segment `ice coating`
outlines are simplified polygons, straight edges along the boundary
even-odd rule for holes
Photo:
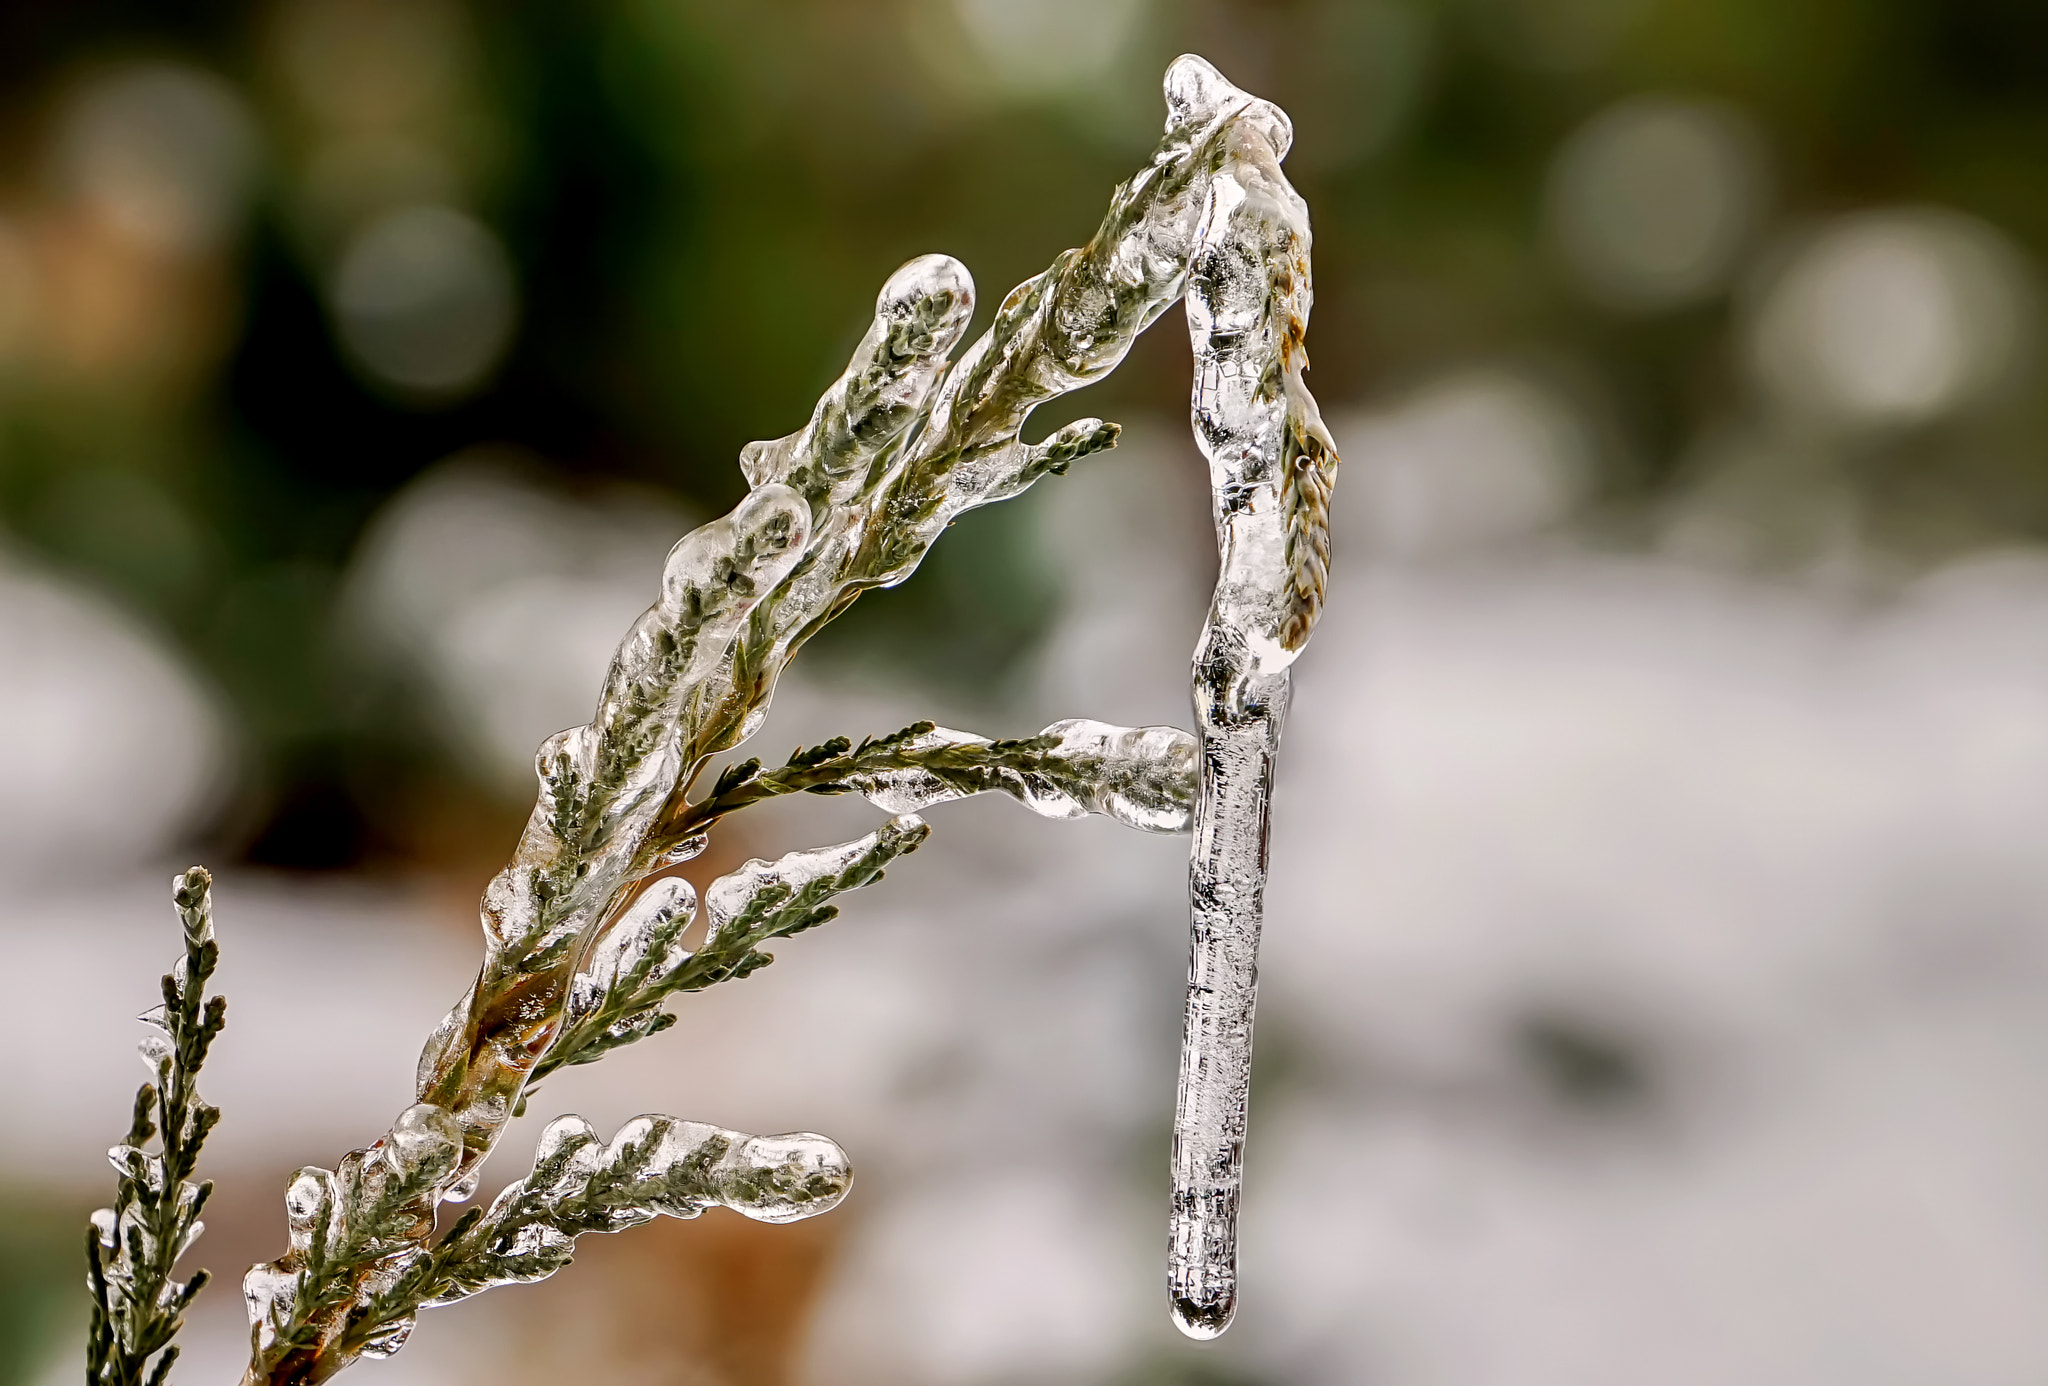
[[[681,936],[695,916],[697,900],[694,888],[685,880],[670,876],[652,884],[594,945],[572,983],[565,1020],[571,1026],[597,1010],[603,999],[623,985],[657,985],[685,965],[692,954],[681,946]]]
[[[987,791],[1003,792],[1043,817],[1072,820],[1096,812],[1143,831],[1170,833],[1187,832],[1192,817],[1196,780],[1196,741],[1188,732],[1168,726],[1129,728],[1076,718],[1051,725],[1025,745],[1050,743],[1026,756],[986,756],[969,771],[951,773],[922,765],[850,774],[844,782],[878,806],[895,813],[910,812]],[[899,743],[908,759],[941,747],[1000,748],[1001,743],[969,733],[937,727]]]
[[[482,904],[487,954],[477,982],[424,1047],[418,1074],[418,1098],[453,1111],[466,1129],[465,1155],[447,1197],[463,1198],[473,1191],[477,1168],[513,1109],[526,1078],[556,1031],[578,955],[622,890],[631,887],[643,841],[679,783],[691,709],[684,706],[723,660],[752,609],[799,561],[810,533],[810,506],[793,488],[773,483],[756,488],[727,516],[695,531],[676,544],[665,565],[659,599],[633,626],[614,657],[593,722],[550,737],[536,757],[541,792],[511,864],[489,884]]]
[[[804,428],[779,440],[751,443],[742,451],[741,468],[750,486],[787,481],[809,500],[819,518],[857,489],[871,465],[916,417],[972,316],[975,286],[965,266],[949,255],[927,254],[913,258],[893,272],[878,294],[873,322],[852,356],[847,368],[821,399]]]
[[[245,1282],[264,1377],[253,1364],[246,1380],[322,1380],[358,1357],[388,1357],[405,1344],[420,1308],[451,1304],[495,1286],[543,1280],[570,1262],[578,1235],[621,1231],[661,1215],[692,1219],[711,1206],[724,1206],[760,1222],[789,1222],[831,1210],[843,1199],[853,1179],[846,1155],[832,1140],[806,1132],[760,1137],[660,1115],[646,1115],[625,1123],[607,1144],[577,1115],[558,1118],[543,1129],[532,1173],[508,1186],[481,1212],[429,1252],[397,1236],[367,1249],[380,1263],[374,1282],[316,1344],[293,1345],[311,1316],[299,1311],[298,1299],[321,1252],[337,1248],[353,1224],[374,1223],[394,1181],[410,1188],[419,1178],[393,1149],[399,1128],[378,1149],[354,1153],[340,1170],[302,1169],[287,1191],[287,1209],[292,1249],[280,1263],[253,1268]],[[431,1109],[414,1120],[424,1159],[454,1161],[461,1133],[449,1124],[444,1144]]]
[[[474,985],[421,1053],[418,1101],[378,1143],[292,1182],[290,1250],[246,1282],[258,1343],[248,1382],[312,1382],[403,1345],[417,1307],[548,1273],[566,1261],[575,1235],[722,1203],[769,1222],[804,1216],[838,1202],[849,1178],[843,1152],[820,1136],[754,1138],[665,1117],[639,1117],[607,1144],[575,1117],[551,1126],[534,1173],[430,1249],[436,1205],[474,1193],[479,1165],[536,1077],[662,1029],[667,997],[742,976],[772,960],[759,946],[830,919],[833,896],[869,883],[928,831],[906,811],[993,789],[1050,818],[1102,813],[1147,831],[1194,831],[1190,981],[1176,1125],[1170,1272],[1176,1320],[1195,1337],[1221,1333],[1235,1306],[1235,1229],[1271,779],[1292,662],[1316,624],[1329,565],[1327,509],[1336,456],[1302,378],[1309,289],[1307,213],[1278,168],[1293,135],[1286,116],[1190,55],[1168,70],[1166,136],[1146,167],[1118,190],[1095,236],[1007,295],[987,332],[949,365],[973,310],[973,283],[957,260],[921,255],[889,277],[853,359],[797,433],[747,447],[740,462],[753,491],[731,514],[685,537],[669,555],[658,600],[620,645],[592,722],[549,738],[536,759],[541,794],[511,863],[484,895],[485,959]],[[922,723],[894,736],[801,751],[783,768],[731,767],[703,800],[688,795],[709,758],[760,727],[780,672],[804,641],[865,591],[902,582],[952,520],[1114,444],[1117,426],[1085,418],[1032,445],[1018,435],[1035,406],[1108,374],[1143,329],[1185,293],[1195,351],[1194,431],[1211,467],[1222,565],[1195,666],[1197,733],[1064,721],[1021,741],[995,741]],[[901,816],[856,842],[750,862],[706,888],[709,935],[694,954],[680,945],[697,903],[683,882],[646,880],[703,850],[708,827],[749,802],[794,792],[858,792]],[[149,1157],[125,1148],[114,1156],[146,1183]]]
[[[403,1343],[403,1332],[369,1336],[363,1330],[380,1292],[431,1267],[432,1254],[424,1244],[433,1227],[435,1205],[462,1156],[465,1132],[455,1113],[423,1102],[405,1110],[378,1143],[345,1154],[335,1170],[302,1168],[288,1184],[286,1194],[288,1249],[277,1261],[252,1267],[244,1277],[243,1292],[252,1327],[252,1355],[244,1386],[270,1381],[320,1381],[363,1355],[387,1355]],[[335,1271],[359,1266],[373,1268],[365,1281]]]
[[[822,905],[828,897],[878,879],[883,863],[919,844],[930,830],[917,816],[902,813],[869,835],[835,846],[791,852],[775,860],[754,859],[713,881],[704,894],[709,924],[705,950],[730,941],[759,924],[771,910],[803,910]]]
[[[1225,1331],[1235,1311],[1237,1231],[1273,772],[1289,690],[1288,667],[1308,639],[1321,606],[1328,561],[1327,503],[1337,457],[1301,376],[1310,296],[1308,212],[1278,168],[1290,135],[1283,116],[1263,103],[1239,104],[1240,94],[1200,60],[1182,59],[1168,76],[1168,106],[1218,104],[1247,112],[1223,130],[1224,164],[1211,182],[1202,243],[1190,266],[1185,300],[1195,360],[1192,418],[1196,439],[1209,463],[1220,554],[1219,578],[1192,668],[1202,767],[1190,867],[1190,960],[1174,1132],[1168,1287],[1174,1320],[1190,1337],[1211,1338]]]
[[[829,388],[802,429],[781,439],[751,443],[742,451],[741,468],[751,486],[786,482],[810,505],[814,532],[805,554],[750,632],[742,654],[705,701],[722,705],[723,717],[711,717],[689,749],[696,759],[738,743],[758,729],[779,672],[801,641],[839,600],[847,572],[872,518],[865,499],[893,463],[901,437],[923,413],[972,315],[975,301],[972,277],[952,256],[927,254],[909,260],[888,278],[878,296],[874,319],[839,379]]]
[[[835,507],[786,587],[757,612],[695,751],[705,756],[737,744],[756,728],[781,670],[805,640],[865,590],[895,585],[910,576],[940,533],[966,510],[1015,496],[1043,476],[1115,444],[1118,426],[1095,419],[1077,420],[1037,445],[1023,444],[1018,434],[1037,405],[1100,379],[1118,365],[1137,336],[1180,297],[1207,212],[1210,183],[1224,157],[1224,134],[1244,121],[1284,141],[1288,123],[1277,107],[1237,90],[1200,57],[1179,58],[1170,71],[1167,133],[1148,164],[1118,189],[1094,237],[1006,295],[990,328],[947,369],[904,368],[905,398],[914,383],[930,387],[917,431],[891,411],[867,444],[831,468],[804,460],[821,445],[834,396],[828,393],[810,427],[791,438],[749,449],[748,477],[787,477],[813,497],[833,496]],[[892,313],[933,326],[934,363],[965,323],[966,272],[944,257],[920,257],[892,276],[875,323],[841,385],[857,377]]]
[[[346,1155],[332,1176],[330,1244],[353,1248],[358,1261],[340,1273],[312,1272],[298,1243],[277,1262],[253,1269],[245,1285],[257,1341],[249,1380],[324,1379],[366,1349],[346,1337],[346,1323],[384,1279],[423,1255],[438,1203],[473,1193],[481,1162],[512,1114],[528,1076],[562,1026],[579,956],[638,878],[643,842],[679,783],[698,693],[730,652],[748,616],[800,559],[810,535],[810,505],[790,486],[772,483],[755,488],[732,512],[679,540],[665,562],[658,599],[633,625],[614,656],[592,722],[549,738],[535,760],[541,791],[511,864],[488,885],[483,902],[485,960],[468,994],[429,1038],[418,1065],[418,1101],[374,1147]],[[431,1160],[410,1157],[421,1114],[432,1113]]]
[[[663,1216],[693,1219],[709,1207],[723,1206],[760,1222],[785,1223],[823,1213],[838,1205],[852,1185],[852,1170],[844,1151],[830,1139],[807,1132],[761,1137],[661,1115],[643,1115],[625,1123],[607,1144],[582,1117],[570,1115],[553,1120],[540,1135],[532,1173],[503,1189],[480,1220],[450,1243],[425,1305],[448,1305],[497,1285],[543,1280],[570,1261],[578,1234],[616,1232]]]

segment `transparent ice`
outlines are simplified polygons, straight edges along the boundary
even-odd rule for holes
[[[1116,191],[1096,235],[1008,293],[984,335],[954,356],[974,311],[974,283],[956,259],[923,254],[888,278],[853,358],[799,431],[743,450],[749,493],[732,512],[683,538],[668,556],[658,598],[619,645],[591,722],[550,737],[535,758],[539,795],[510,865],[485,889],[483,965],[420,1055],[414,1105],[374,1144],[294,1177],[287,1194],[289,1249],[244,1280],[255,1340],[246,1383],[312,1383],[404,1345],[419,1308],[550,1273],[568,1261],[576,1236],[721,1204],[769,1222],[805,1217],[837,1204],[852,1178],[843,1151],[821,1136],[752,1137],[662,1116],[638,1117],[605,1143],[578,1117],[550,1125],[532,1173],[436,1237],[439,1205],[471,1198],[488,1152],[547,1075],[661,1031],[673,997],[746,976],[776,960],[764,946],[829,921],[838,895],[869,885],[930,835],[916,811],[990,791],[1053,819],[1102,814],[1145,832],[1193,832],[1189,982],[1174,1141],[1169,1280],[1175,1321],[1198,1338],[1222,1332],[1236,1305],[1236,1229],[1272,775],[1293,662],[1319,615],[1329,559],[1327,508],[1337,457],[1302,378],[1310,288],[1307,211],[1279,169],[1292,135],[1286,115],[1189,55],[1168,69],[1166,135],[1149,163]],[[1193,670],[1196,732],[1067,720],[1009,742],[921,723],[889,736],[799,750],[783,767],[731,763],[701,792],[706,766],[761,727],[782,671],[808,638],[865,592],[902,583],[955,518],[1115,445],[1117,425],[1084,418],[1031,445],[1019,436],[1035,407],[1110,373],[1142,331],[1184,296],[1194,348],[1193,432],[1210,468],[1221,568]],[[724,816],[791,792],[861,795],[896,817],[855,841],[748,862],[704,888],[705,941],[683,947],[699,903],[690,885],[659,874],[697,855]],[[138,1150],[113,1155],[138,1184],[158,1177]]]
[[[878,807],[902,814],[989,790],[1002,791],[1043,817],[1074,820],[1094,812],[1147,832],[1187,832],[1192,816],[1196,775],[1196,738],[1169,726],[1128,728],[1075,718],[1048,726],[1036,739],[1052,743],[1026,767],[990,758],[972,778],[918,765],[848,775],[846,782]],[[935,727],[904,742],[906,751],[923,752],[942,747],[992,747],[997,743],[973,734]]]
[[[1187,71],[1181,100],[1235,104],[1242,113],[1222,134],[1224,160],[1210,187],[1203,238],[1190,267],[1185,301],[1196,366],[1192,410],[1195,437],[1209,463],[1220,555],[1219,579],[1194,661],[1194,699],[1201,744],[1201,781],[1190,870],[1191,949],[1174,1133],[1169,1285],[1175,1322],[1190,1336],[1207,1339],[1224,1331],[1235,1312],[1237,1231],[1274,764],[1289,694],[1289,667],[1306,642],[1320,611],[1328,565],[1328,499],[1338,456],[1301,376],[1310,293],[1307,209],[1278,168],[1292,138],[1286,115],[1229,87],[1212,69]]]

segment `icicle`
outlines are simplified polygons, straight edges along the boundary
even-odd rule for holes
[[[687,1219],[720,1205],[760,1222],[790,1222],[828,1211],[842,1201],[853,1179],[845,1152],[829,1139],[808,1132],[760,1137],[660,1115],[639,1116],[623,1125],[608,1144],[600,1140],[588,1122],[573,1114],[553,1120],[541,1134],[531,1174],[504,1189],[478,1223],[440,1248],[441,1268],[425,1305],[449,1305],[496,1285],[533,1282],[548,1277],[571,1260],[575,1238],[583,1232],[614,1233],[663,1215]]]
[[[1310,295],[1307,210],[1278,169],[1292,136],[1285,113],[1238,90],[1200,58],[1182,57],[1168,73],[1168,106],[1190,124],[1212,110],[1233,111],[1205,213],[1203,242],[1190,264],[1185,300],[1195,357],[1193,429],[1210,466],[1221,561],[1212,607],[1194,661],[1194,698],[1201,745],[1201,779],[1190,868],[1191,947],[1174,1139],[1168,1285],[1175,1322],[1191,1338],[1212,1338],[1228,1327],[1236,1308],[1236,1241],[1273,769],[1289,692],[1288,670],[1319,614],[1328,559],[1327,502],[1336,456],[1300,375]]]

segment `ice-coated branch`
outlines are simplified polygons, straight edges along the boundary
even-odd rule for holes
[[[412,1330],[418,1307],[452,1304],[492,1287],[543,1280],[570,1262],[578,1235],[621,1231],[661,1215],[692,1219],[711,1206],[724,1206],[761,1222],[788,1222],[828,1211],[843,1199],[853,1180],[849,1161],[835,1142],[809,1132],[759,1137],[661,1115],[639,1116],[624,1125],[607,1145],[581,1116],[558,1117],[541,1132],[532,1173],[504,1189],[486,1210],[475,1210],[457,1223],[438,1246],[372,1299],[348,1326],[341,1350],[389,1356]]]
[[[426,1102],[408,1109],[380,1142],[345,1156],[336,1170],[302,1169],[286,1192],[290,1248],[282,1259],[251,1269],[243,1285],[253,1324],[251,1382],[320,1382],[360,1356],[389,1356],[402,1346],[422,1305],[449,1303],[494,1285],[541,1278],[566,1263],[575,1234],[618,1230],[662,1212],[686,1217],[718,1201],[764,1221],[786,1221],[834,1207],[850,1179],[842,1152],[819,1136],[753,1138],[664,1117],[639,1118],[604,1151],[577,1117],[552,1123],[534,1176],[500,1196],[485,1219],[461,1222],[437,1245],[428,1247],[436,1207],[462,1154],[464,1131],[450,1111]],[[747,864],[709,888],[710,936],[694,955],[679,946],[697,905],[689,883],[673,878],[655,883],[617,920],[574,977],[563,1035],[531,1077],[594,1058],[666,1026],[659,1005],[670,995],[750,972],[772,960],[759,946],[827,921],[837,912],[830,897],[879,880],[885,863],[917,847],[929,830],[907,815],[851,843]]]
[[[666,563],[660,600],[640,618],[615,655],[594,721],[549,738],[536,757],[541,792],[511,865],[490,883],[482,903],[487,952],[477,982],[429,1041],[419,1062],[418,1098],[451,1112],[464,1131],[464,1148],[446,1195],[463,1198],[473,1188],[478,1167],[510,1114],[528,1074],[554,1038],[579,955],[638,875],[635,868],[644,838],[679,783],[686,729],[705,680],[721,664],[747,615],[800,558],[809,530],[809,509],[792,489],[771,483],[752,492],[731,514],[680,540]]]
[[[252,1328],[252,1353],[244,1386],[267,1381],[307,1383],[323,1381],[359,1356],[389,1356],[401,1347],[411,1323],[381,1333],[363,1328],[372,1308],[393,1288],[408,1283],[432,1256],[424,1245],[433,1228],[436,1205],[463,1152],[463,1132],[459,1121],[444,1108],[423,1103],[407,1109],[378,1143],[346,1154],[333,1171],[311,1166],[297,1172],[286,1191],[289,1250],[278,1261],[253,1267],[243,1279]]]
[[[1114,444],[1118,427],[1092,418],[1070,424],[1039,445],[1025,445],[1018,436],[1033,408],[1109,374],[1142,331],[1181,296],[1231,124],[1278,110],[1237,91],[1198,58],[1182,58],[1169,73],[1167,133],[1147,166],[1117,190],[1094,237],[1009,293],[990,327],[942,377],[906,370],[904,379],[930,388],[921,412],[874,428],[874,445],[835,469],[813,461],[830,435],[820,425],[834,399],[858,374],[887,322],[903,319],[961,329],[971,304],[971,279],[956,261],[933,255],[911,261],[888,282],[864,348],[806,429],[791,438],[750,447],[749,479],[809,477],[817,536],[785,587],[756,610],[736,651],[718,714],[706,721],[693,748],[701,758],[736,744],[757,727],[782,669],[802,643],[865,591],[905,581],[946,526],[967,510],[1016,496],[1040,477]]]
[[[155,1031],[140,1042],[139,1053],[156,1078],[138,1090],[128,1135],[108,1153],[118,1177],[115,1205],[93,1213],[86,1239],[88,1282],[93,1298],[87,1348],[87,1381],[92,1386],[154,1386],[164,1380],[178,1355],[172,1340],[181,1327],[183,1312],[210,1278],[202,1269],[181,1283],[173,1278],[174,1265],[205,1228],[200,1218],[213,1186],[189,1182],[202,1147],[220,1112],[200,1099],[195,1083],[212,1044],[225,1025],[225,999],[203,994],[219,958],[212,927],[211,876],[196,866],[173,879],[173,900],[181,925],[185,953],[173,971],[162,978],[162,1003],[139,1017]],[[155,1154],[146,1149],[153,1136],[161,1136]]]
[[[672,996],[749,975],[774,959],[759,946],[830,921],[838,912],[831,898],[881,880],[887,863],[918,848],[930,831],[916,816],[901,815],[871,834],[839,846],[793,852],[771,864],[757,859],[714,881],[706,893],[711,925],[704,945],[693,953],[682,948],[680,940],[694,918],[697,900],[690,885],[676,877],[657,881],[605,934],[574,979],[563,1033],[532,1073],[533,1083],[558,1068],[593,1062],[609,1051],[669,1028],[675,1018],[660,1008]]]
[[[662,841],[678,848],[724,816],[755,803],[790,793],[834,794],[857,793],[890,812],[908,812],[984,792],[1003,792],[1043,816],[1068,820],[1099,812],[1142,831],[1187,832],[1196,790],[1196,738],[1171,726],[1128,728],[1080,719],[1057,722],[1030,739],[994,740],[921,722],[890,735],[854,743],[842,737],[794,753],[783,767],[765,771],[757,758],[734,764],[721,776],[708,796],[689,807]]]
[[[972,279],[951,257],[921,255],[889,277],[854,357],[799,431],[743,451],[749,494],[732,512],[683,538],[667,558],[659,597],[618,647],[591,722],[548,739],[536,758],[540,794],[510,864],[484,892],[485,957],[473,984],[423,1048],[413,1106],[375,1143],[292,1181],[289,1249],[246,1279],[254,1348],[246,1383],[321,1382],[359,1357],[396,1351],[420,1306],[553,1270],[577,1233],[709,1200],[797,1215],[831,1206],[845,1185],[843,1156],[814,1136],[760,1143],[665,1118],[643,1118],[601,1149],[584,1125],[557,1123],[536,1173],[434,1244],[438,1204],[472,1196],[485,1158],[536,1079],[661,1030],[668,997],[746,975],[772,959],[761,946],[831,918],[833,896],[872,882],[927,831],[908,811],[991,790],[1052,818],[1101,813],[1150,832],[1194,830],[1194,956],[1176,1140],[1175,1301],[1184,1327],[1220,1332],[1232,1299],[1235,1198],[1270,775],[1290,661],[1315,623],[1328,566],[1327,501],[1336,457],[1301,379],[1309,289],[1306,213],[1278,170],[1289,130],[1279,109],[1234,88],[1201,58],[1182,57],[1168,70],[1166,136],[1147,166],[1117,190],[1096,235],[1008,294],[984,335],[951,361],[973,311]],[[803,643],[865,591],[903,582],[952,520],[1114,445],[1117,426],[1086,418],[1029,445],[1019,435],[1035,406],[1101,378],[1185,290],[1196,349],[1195,428],[1215,479],[1223,570],[1197,662],[1198,735],[1063,721],[1034,737],[1000,742],[923,723],[881,740],[828,742],[771,771],[745,761],[693,801],[690,790],[707,763],[761,726],[781,672]],[[854,843],[749,863],[705,889],[709,934],[695,953],[681,945],[698,905],[688,885],[660,874],[704,849],[706,831],[753,803],[794,791],[859,794],[900,817]],[[676,1185],[686,1166],[716,1140],[741,1141],[731,1184]],[[768,1199],[788,1156],[822,1184],[784,1204]]]

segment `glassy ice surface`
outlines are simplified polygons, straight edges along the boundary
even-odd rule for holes
[[[1172,1276],[1178,1320],[1199,1337],[1222,1331],[1234,1303],[1236,1205],[1271,776],[1291,663],[1317,618],[1328,564],[1327,503],[1335,455],[1301,378],[1309,289],[1306,211],[1278,169],[1292,134],[1279,108],[1237,90],[1201,58],[1182,57],[1168,70],[1166,136],[1148,165],[1118,190],[1096,235],[1008,294],[986,333],[951,361],[973,311],[972,280],[949,256],[919,256],[890,277],[850,364],[797,433],[747,447],[741,465],[752,490],[730,514],[687,535],[668,556],[659,597],[617,648],[592,721],[547,739],[535,760],[540,793],[511,864],[485,890],[483,968],[420,1055],[415,1105],[379,1142],[293,1181],[291,1250],[245,1282],[257,1335],[250,1379],[297,1379],[399,1349],[417,1307],[558,1268],[576,1235],[682,1209],[699,1195],[612,1197],[640,1175],[695,1179],[731,1133],[644,1117],[602,1150],[586,1124],[557,1124],[532,1177],[454,1240],[429,1251],[437,1206],[475,1193],[482,1164],[535,1078],[663,1029],[665,996],[745,975],[774,959],[756,946],[829,921],[832,896],[869,883],[929,831],[909,810],[995,789],[1052,818],[1100,813],[1146,831],[1195,831],[1191,984],[1176,1136]],[[1140,332],[1185,294],[1196,352],[1194,430],[1211,467],[1222,568],[1195,669],[1199,733],[1068,720],[1024,740],[997,742],[924,723],[839,779],[781,787],[858,792],[898,815],[872,835],[840,846],[751,861],[706,888],[707,938],[696,959],[680,943],[698,902],[680,881],[637,890],[651,872],[701,851],[703,824],[683,795],[707,760],[760,727],[783,667],[807,638],[865,591],[902,582],[960,513],[1007,498],[1117,440],[1117,426],[1084,418],[1031,445],[1018,436],[1034,407],[1111,372]],[[725,1202],[771,1222],[824,1210],[845,1191],[843,1156],[820,1137],[799,1137],[747,1157]]]
[[[607,1144],[583,1118],[569,1114],[550,1123],[540,1137],[531,1174],[502,1190],[477,1225],[457,1241],[428,1305],[448,1305],[495,1286],[543,1280],[570,1261],[578,1234],[617,1232],[662,1216],[693,1219],[709,1207],[724,1206],[756,1221],[784,1224],[835,1208],[851,1187],[852,1171],[844,1151],[828,1138],[805,1132],[760,1137],[663,1115],[643,1115],[625,1123]]]
[[[418,1095],[455,1113],[465,1128],[465,1151],[448,1198],[473,1194],[481,1167],[561,1013],[574,973],[577,950],[632,872],[642,839],[671,796],[684,765],[682,699],[707,679],[758,602],[796,566],[809,536],[809,508],[791,488],[773,483],[756,488],[732,513],[679,540],[666,563],[660,598],[638,621],[617,650],[594,721],[551,737],[535,759],[542,790],[511,865],[488,885],[483,904],[487,961],[470,994],[451,1012],[421,1054]]]
[[[1237,1228],[1274,762],[1289,692],[1288,669],[1319,615],[1328,561],[1327,501],[1337,456],[1301,378],[1309,291],[1307,210],[1278,169],[1292,136],[1284,113],[1233,88],[1200,60],[1182,59],[1169,74],[1169,105],[1236,107],[1220,138],[1221,160],[1205,209],[1202,241],[1190,264],[1185,299],[1196,364],[1192,416],[1197,441],[1209,462],[1220,553],[1218,584],[1194,663],[1194,698],[1201,745],[1201,780],[1190,869],[1190,961],[1174,1134],[1168,1288],[1175,1322],[1190,1337],[1212,1338],[1228,1327],[1236,1306]]]
[[[1194,736],[1171,726],[1129,728],[1076,718],[1051,725],[1039,734],[1054,744],[1031,768],[1017,768],[991,761],[982,782],[969,783],[920,767],[853,774],[846,782],[878,806],[895,813],[911,812],[987,790],[1001,791],[1043,817],[1074,820],[1095,812],[1144,831],[1182,833],[1190,826],[1195,789],[1197,748]],[[994,745],[990,738],[939,727],[902,742],[904,750],[914,752],[945,746],[969,748]]]

